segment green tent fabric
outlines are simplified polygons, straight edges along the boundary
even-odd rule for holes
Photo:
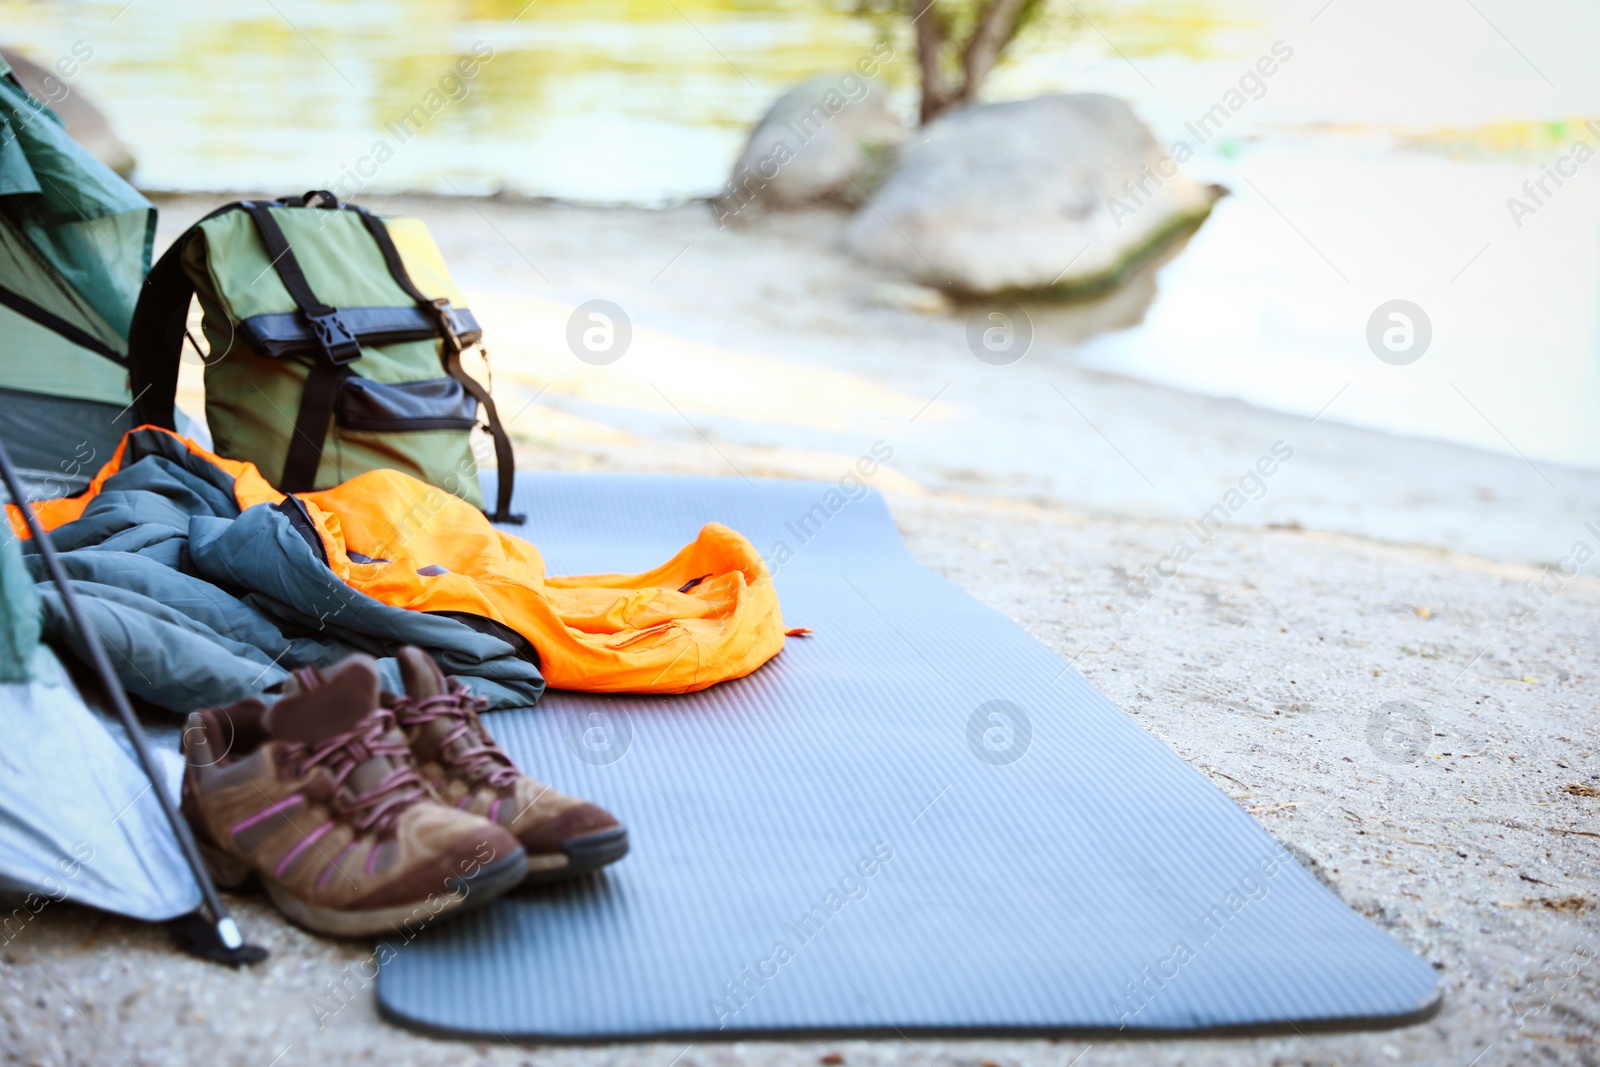
[[[34,662],[39,645],[41,632],[40,606],[34,588],[34,580],[23,562],[19,543],[8,535],[0,543],[0,683],[26,682],[34,678]]]
[[[135,304],[151,262],[157,211],[149,201],[69,137],[57,117],[25,92],[0,59],[0,416],[13,457],[32,482],[51,481],[47,493],[73,489],[105,461],[128,426],[127,334]]]

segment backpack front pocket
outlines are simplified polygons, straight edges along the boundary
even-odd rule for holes
[[[352,375],[342,383],[335,405],[335,420],[341,428],[354,431],[405,432],[435,430],[468,431],[476,424],[478,403],[455,378],[441,378],[390,384],[379,383]]]

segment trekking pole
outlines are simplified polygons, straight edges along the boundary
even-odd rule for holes
[[[223,903],[186,822],[169,795],[147,737],[132,708],[95,629],[83,614],[53,545],[21,489],[20,482],[4,445],[0,442],[0,475],[11,498],[20,510],[53,584],[57,587],[72,623],[89,653],[90,660],[133,745],[135,752],[191,869],[211,918],[209,923],[196,912],[172,920],[173,931],[185,948],[194,954],[213,961],[234,964],[250,964],[267,957],[267,949],[245,943],[240,930]]]

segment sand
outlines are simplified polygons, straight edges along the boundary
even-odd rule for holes
[[[874,437],[904,443],[879,485],[917,558],[1016,620],[1069,661],[1131,716],[1229,793],[1337,893],[1439,969],[1446,1002],[1436,1019],[1403,1030],[1242,1040],[1136,1041],[852,1041],[516,1049],[503,1042],[451,1043],[419,1038],[380,1022],[360,966],[371,950],[301,934],[253,896],[230,900],[251,936],[272,946],[269,962],[239,974],[178,956],[161,930],[67,905],[51,905],[0,949],[0,1063],[283,1064],[307,1063],[628,1065],[813,1064],[1039,1067],[1117,1064],[1600,1064],[1600,722],[1596,716],[1600,579],[1537,569],[1540,544],[1600,541],[1581,524],[1588,476],[1554,471],[1567,493],[1557,506],[1513,460],[1299,420],[1303,446],[1260,503],[1323,499],[1292,514],[1243,509],[1167,580],[1151,577],[1192,519],[1290,426],[1289,418],[1056,367],[1056,376],[1121,413],[1117,422],[1159,483],[1195,471],[1203,490],[1120,501],[1096,491],[1071,504],[1030,481],[1047,464],[942,466],[944,453],[915,434],[939,403],[952,403],[943,426],[959,425],[978,385],[929,401],[961,368],[937,364],[919,400],[911,371],[885,367],[891,334],[909,345],[947,332],[948,320],[884,306],[826,240],[783,223],[754,234],[721,234],[688,215],[417,200],[467,285],[512,336],[495,357],[502,384],[550,396],[518,419],[525,465],[555,470],[641,469],[831,477]],[[564,369],[547,329],[588,292],[603,291],[607,265],[646,259],[681,237],[728,249],[723,266],[746,277],[737,293],[688,274],[674,289],[670,257],[624,281],[661,358],[639,378]],[[741,343],[788,388],[781,432],[737,425],[738,390],[704,392]],[[1491,537],[1469,527],[1493,510],[1471,484],[1527,505]],[[331,983],[345,983],[349,1005],[317,1026]],[[535,254],[549,286],[513,293]],[[197,215],[203,204],[192,198],[162,206],[174,222]],[[654,381],[680,410],[647,399],[638,383]],[[1331,439],[1342,475],[1312,462]],[[757,332],[750,304],[763,298],[776,308]],[[1050,458],[1060,468],[1091,462],[1069,451]],[[1185,453],[1168,465],[1150,440]],[[1029,380],[994,388],[994,406]],[[1425,493],[1418,470],[1447,479]]]

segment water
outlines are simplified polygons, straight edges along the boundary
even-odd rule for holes
[[[709,193],[718,186],[750,123],[785,87],[817,70],[850,63],[879,39],[874,25],[809,0],[755,3],[656,2],[355,0],[349,2],[120,0],[112,3],[0,3],[8,43],[24,45],[37,60],[63,54],[79,39],[95,50],[79,79],[141,156],[136,179],[142,187],[175,190],[292,189],[350,179],[371,192],[516,193],[598,202],[664,203]],[[401,141],[393,126],[420,103],[428,112],[410,141]],[[379,140],[395,153],[381,165],[370,161]],[[455,66],[461,60],[480,60],[469,78]]]
[[[1060,5],[991,80],[991,98],[1091,89],[1129,98],[1165,144],[1187,143],[1189,172],[1234,190],[1187,249],[1161,272],[1161,292],[1140,325],[1087,342],[1078,357],[1094,367],[1280,409],[1527,457],[1530,477],[1557,479],[1559,466],[1600,467],[1600,160],[1571,164],[1580,142],[1600,150],[1600,72],[1587,53],[1600,38],[1600,7],[1570,0],[1530,8],[1502,0],[1314,1],[1294,4],[1166,2]],[[136,178],[145,188],[515,193],[599,202],[668,203],[716,191],[752,122],[781,90],[810,73],[846,67],[886,37],[898,52],[880,76],[907,115],[914,104],[909,38],[898,21],[870,21],[810,0],[424,3],[419,0],[0,3],[6,41],[47,62],[83,40],[94,52],[74,81],[104,109],[141,159]],[[1373,309],[1398,297],[1424,309],[1434,340],[1418,362],[1396,367],[1374,357],[1364,335]],[[1201,144],[1193,124],[1233,89],[1241,102]],[[1570,176],[1558,187],[1545,169],[1565,155]],[[1270,77],[1250,73],[1278,46]]]

